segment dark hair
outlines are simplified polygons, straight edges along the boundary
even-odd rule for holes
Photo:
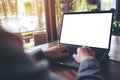
[[[0,30],[0,80],[36,80],[38,78],[42,75],[43,75],[43,72],[40,72],[44,70],[45,69],[39,69],[39,67],[36,67],[32,60],[24,53],[24,50],[22,44],[23,46],[22,40],[17,36],[4,30],[1,27]]]
[[[10,67],[8,68],[15,66],[24,65],[33,63],[28,58],[26,54],[24,54],[23,44],[21,39],[17,36],[4,30],[1,28],[0,29],[0,65],[1,63],[0,69],[2,68],[6,68]]]

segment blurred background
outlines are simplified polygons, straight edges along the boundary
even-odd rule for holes
[[[120,12],[118,8],[119,8],[120,0],[0,0],[0,24],[4,29],[17,35],[20,36],[23,41],[25,49],[26,48],[30,48],[37,45],[49,42],[54,41],[59,39],[59,35],[61,26],[62,17],[63,13],[74,12],[92,11],[97,10],[101,11],[102,10],[114,10],[116,14],[115,17],[116,17],[115,20],[118,21],[119,21],[119,14]]]

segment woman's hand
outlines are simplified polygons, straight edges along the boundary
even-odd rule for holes
[[[81,47],[77,49],[77,54],[73,54],[73,58],[79,63],[80,63],[86,59],[88,59],[95,58],[95,54],[94,51],[93,51],[88,47]]]
[[[47,50],[43,52],[43,55],[49,59],[57,59],[65,57],[69,55],[69,53],[63,51],[65,51],[70,50],[64,45],[59,45],[61,46],[56,46],[52,47]]]

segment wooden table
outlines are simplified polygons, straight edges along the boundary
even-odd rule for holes
[[[120,62],[119,61],[109,60],[111,59],[106,59],[101,65],[101,73],[106,79],[107,80],[120,80]],[[77,70],[72,68],[59,66],[56,65],[52,65],[51,67],[51,71],[68,79],[69,80],[75,80],[77,75]],[[32,49],[43,48],[41,49],[45,50],[53,46],[58,45],[58,41],[53,42],[49,43],[48,43],[38,46],[35,48]],[[119,44],[114,44],[114,40],[116,39],[112,39],[113,41],[112,42],[112,46],[116,45],[120,46]],[[117,53],[120,53],[120,52],[117,52],[119,51],[119,47],[116,47]],[[115,52],[116,51],[111,51],[111,52]],[[110,49],[113,50],[115,49]]]

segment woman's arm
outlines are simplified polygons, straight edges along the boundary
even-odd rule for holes
[[[86,47],[82,47],[77,49],[77,54],[73,54],[73,58],[79,63],[80,63],[80,66],[78,71],[77,80],[104,80],[104,79],[100,74],[99,64],[97,60],[95,59],[95,55],[94,50],[93,52],[90,48]]]

